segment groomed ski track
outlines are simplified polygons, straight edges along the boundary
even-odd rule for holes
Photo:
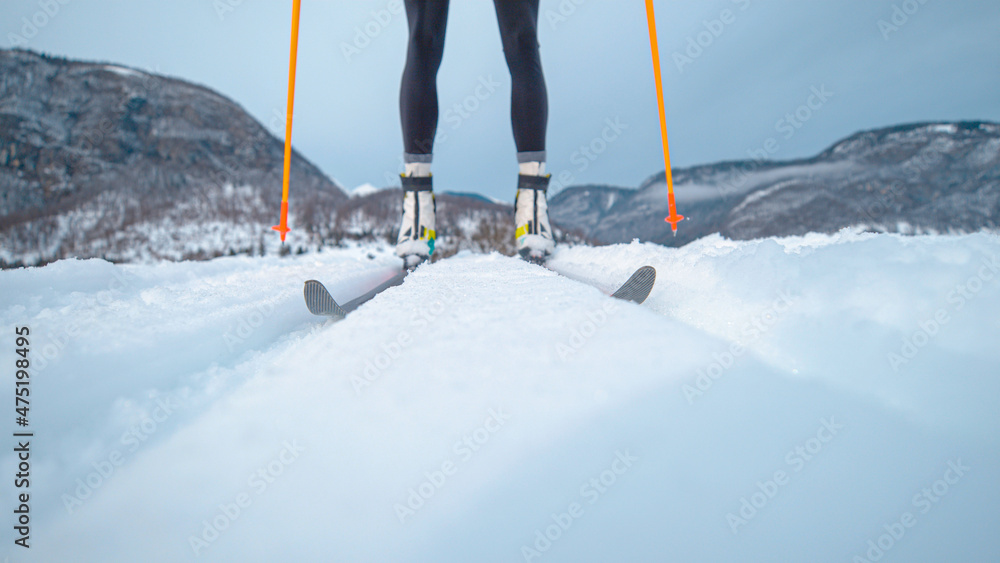
[[[644,306],[613,300],[597,289],[509,257],[463,254],[422,268],[336,324],[311,316],[302,303],[302,281],[317,278],[340,300],[389,275],[398,263],[387,250],[349,249],[298,257],[228,258],[202,263],[115,266],[102,261],[64,261],[39,269],[0,272],[2,326],[30,325],[36,338],[32,425],[40,437],[33,452],[32,560],[171,561],[852,561],[907,511],[917,522],[886,551],[883,561],[996,560],[1000,544],[987,530],[1000,514],[999,348],[1000,277],[985,279],[1000,252],[996,235],[906,237],[846,234],[736,243],[713,236],[679,249],[640,244],[559,249],[552,267],[612,290],[641,264],[657,267],[657,283]],[[912,499],[953,467],[968,467],[933,504],[925,514]],[[949,317],[910,357],[891,360],[942,309]],[[98,485],[80,488],[117,452],[121,461]],[[950,299],[955,286],[978,286],[960,308]],[[13,476],[16,460],[9,450],[0,458],[2,474]],[[111,523],[133,522],[127,535]],[[14,363],[8,345],[0,359]],[[0,400],[14,404],[7,387]]]

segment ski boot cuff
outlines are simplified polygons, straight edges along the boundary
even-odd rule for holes
[[[416,177],[401,175],[402,188],[404,192],[411,192],[432,191],[432,176],[420,177]]]
[[[552,175],[539,176],[527,175],[522,174],[518,176],[518,190],[527,189],[538,190],[546,193]]]

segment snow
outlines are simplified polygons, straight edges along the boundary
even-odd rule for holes
[[[349,195],[351,198],[362,197],[370,195],[375,193],[379,191],[379,188],[369,183],[365,183],[355,188],[351,191]]]
[[[805,178],[849,175],[856,165],[849,161],[837,161],[837,162],[796,165],[788,165],[773,169],[759,170],[756,164],[745,170],[737,168],[725,173],[721,173],[711,182],[703,183],[687,181],[675,184],[675,196],[677,202],[688,203],[732,196],[739,196],[750,193],[762,186],[792,181],[800,181]],[[647,197],[657,200],[664,200],[666,196],[666,182],[657,182]]]
[[[747,207],[747,206],[770,196],[775,193],[788,187],[801,183],[799,179],[781,181],[774,185],[759,191],[753,192],[748,195],[736,206],[729,212],[735,215]]]
[[[966,159],[970,164],[983,167],[988,166],[997,161],[1000,161],[1000,138],[996,138],[985,142],[970,152]]]
[[[956,134],[958,130],[956,125],[952,124],[937,124],[927,127],[932,132],[937,133],[952,134]]]
[[[1000,541],[990,531],[1000,514],[1000,378],[1000,236],[907,236],[844,233],[740,242],[712,236],[676,249],[647,244],[559,248],[552,267],[611,291],[641,264],[657,267],[657,284],[644,306],[618,302],[592,287],[511,258],[467,253],[424,267],[338,324],[311,317],[302,303],[302,281],[318,278],[341,300],[390,275],[399,262],[385,247],[358,247],[292,257],[229,257],[203,262],[115,265],[99,260],[65,260],[41,268],[0,271],[0,324],[9,344],[0,349],[0,363],[12,366],[14,326],[31,327],[31,552],[4,547],[17,561],[743,561],[1000,561]],[[5,498],[11,498],[17,459],[8,447],[0,457]],[[0,404],[12,405],[11,378],[0,390]]]
[[[113,65],[103,65],[103,69],[113,72],[121,76],[130,77],[141,77],[146,75],[139,71],[132,69],[124,67]]]

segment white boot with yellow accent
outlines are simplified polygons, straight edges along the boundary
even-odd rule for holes
[[[421,263],[428,260],[433,255],[436,237],[435,224],[436,204],[432,188],[432,176],[413,176],[401,175],[404,196],[402,208],[402,218],[395,253],[403,259],[405,268],[411,270]]]
[[[542,263],[551,255],[555,246],[552,230],[548,219],[546,194],[550,179],[549,175],[520,174],[515,202],[515,235],[517,251],[522,258],[531,262]]]

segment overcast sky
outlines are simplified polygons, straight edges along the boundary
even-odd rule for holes
[[[995,0],[704,0],[683,2],[658,0],[657,11],[673,165],[681,166],[744,158],[769,143],[774,160],[810,156],[855,131],[914,121],[976,119],[1000,121],[1000,11]],[[286,92],[291,0],[4,0],[0,5],[0,30],[5,48],[26,40],[27,48],[77,59],[110,61],[202,83],[235,100],[282,138]],[[541,45],[550,98],[549,169],[555,174],[568,171],[574,182],[634,186],[663,167],[643,0],[541,0]],[[366,182],[385,186],[401,170],[398,86],[405,55],[406,22],[396,0],[303,0],[294,137],[295,148],[348,189]],[[436,189],[477,192],[512,201],[517,166],[509,119],[509,81],[491,0],[453,0],[439,84],[442,114],[434,166]]]

